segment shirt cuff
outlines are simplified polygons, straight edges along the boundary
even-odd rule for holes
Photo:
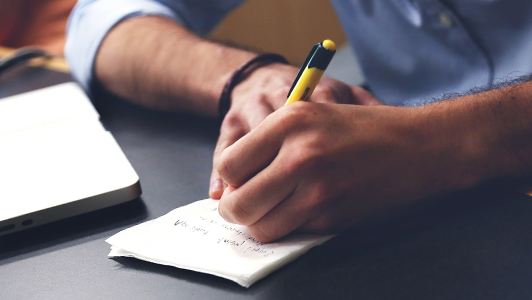
[[[159,3],[147,0],[115,0],[107,1],[89,0],[85,1],[81,0],[75,7],[69,19],[67,27],[67,41],[65,47],[65,56],[69,64],[72,76],[76,79],[88,94],[91,95],[90,89],[94,80],[94,60],[101,43],[109,31],[117,24],[122,21],[133,17],[147,15],[157,15],[170,18],[180,23],[184,23],[182,19],[167,7]]]

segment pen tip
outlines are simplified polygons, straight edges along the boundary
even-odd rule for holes
[[[327,49],[327,50],[334,51],[336,50],[336,46],[334,42],[330,40],[327,39],[322,42],[323,47]]]

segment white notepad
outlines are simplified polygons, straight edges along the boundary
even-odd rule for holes
[[[82,89],[75,82],[70,82],[0,99],[0,235],[10,233],[128,201],[138,197],[140,193],[139,177],[113,137],[101,124],[99,115]]]
[[[206,199],[178,208],[159,218],[143,223],[122,231],[109,238],[105,241],[112,245],[109,257],[123,256],[132,257],[151,262],[210,274],[225,278],[236,282],[242,286],[247,287],[303,254],[311,248],[321,244],[330,239],[333,235],[323,236],[304,234],[292,234],[276,242],[265,244],[260,243],[253,238],[245,226],[237,225],[226,222],[218,213],[218,200]]]

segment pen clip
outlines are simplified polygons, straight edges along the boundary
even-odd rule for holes
[[[306,58],[299,71],[291,87],[287,96],[287,98],[290,97],[290,96],[292,92],[299,80],[299,79],[304,71],[308,65],[312,57],[313,57],[321,43],[318,43],[313,46],[313,47]]]

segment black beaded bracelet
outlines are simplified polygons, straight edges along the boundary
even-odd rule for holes
[[[248,76],[248,75],[259,67],[261,67],[271,63],[281,63],[288,64],[288,61],[282,55],[271,53],[264,53],[256,56],[236,69],[229,78],[226,82],[222,91],[221,95],[219,99],[219,115],[222,120],[225,116],[229,110],[231,105],[231,94],[235,86]]]

